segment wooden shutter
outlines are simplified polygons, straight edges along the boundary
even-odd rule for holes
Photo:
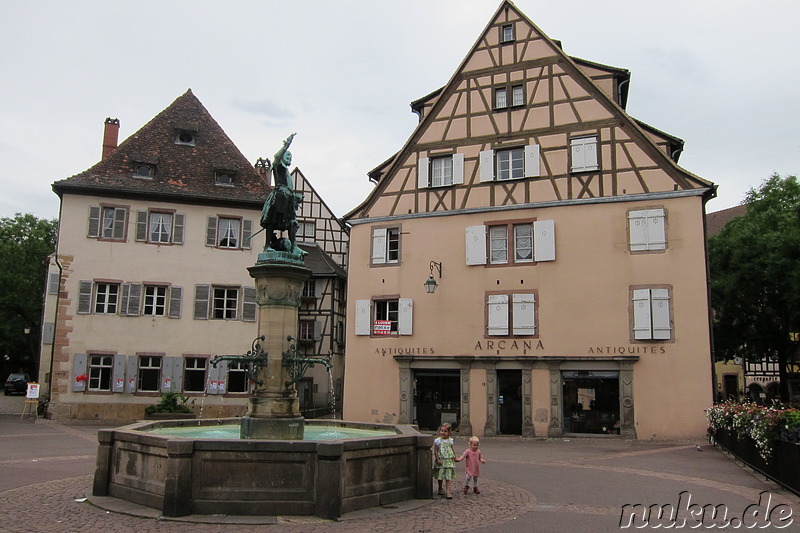
[[[211,285],[201,284],[195,286],[194,319],[207,320],[209,311],[209,302],[211,289]]]
[[[494,159],[494,150],[486,150],[480,152],[479,159],[479,182],[488,182],[493,181],[495,176]]]
[[[148,241],[148,212],[139,210],[137,213],[136,231],[135,238],[136,241]]]
[[[382,264],[386,263],[387,247],[387,228],[374,228],[372,234],[372,264]]]
[[[648,340],[652,338],[651,319],[651,306],[650,289],[637,289],[633,291],[633,319],[634,339],[639,340]]]
[[[648,249],[648,239],[646,211],[638,210],[640,211],[632,211],[628,213],[629,227],[629,243],[631,251],[640,251]]]
[[[652,338],[656,340],[667,340],[671,338],[670,310],[669,299],[669,289],[651,289],[652,334]]]
[[[512,310],[513,322],[513,335],[535,335],[535,294],[512,294],[512,300],[513,306]]]
[[[207,218],[206,239],[206,246],[216,247],[217,223],[217,217],[210,216]]]
[[[173,244],[183,244],[184,240],[185,216],[184,214],[175,214],[173,218],[173,236],[172,240]]]
[[[223,394],[220,391],[220,382],[224,379],[223,377],[227,370],[227,361],[219,361],[216,367],[211,365],[209,360],[207,376],[206,390],[208,394]]]
[[[257,301],[256,303],[257,292],[255,288],[251,287],[243,287],[243,299],[242,320],[252,322],[256,321],[257,315]]]
[[[413,300],[409,298],[399,298],[398,331],[399,335],[413,335]]]
[[[42,333],[42,344],[52,344],[54,339],[55,329],[55,324],[52,322],[45,322],[43,326]]]
[[[182,309],[182,287],[172,286],[169,289],[169,303],[168,318],[180,318]]]
[[[542,220],[533,222],[534,248],[534,261],[551,261],[555,260],[555,243],[554,220]]]
[[[60,274],[57,272],[49,273],[48,282],[48,288],[47,293],[53,295],[58,293],[60,289]]]
[[[429,175],[429,158],[420,158],[418,161],[418,188],[426,188],[430,186]]]
[[[125,236],[125,232],[126,218],[127,214],[126,209],[122,208],[116,208],[114,214],[114,219],[113,238],[117,240],[123,240]]]
[[[77,314],[91,314],[92,301],[93,281],[89,280],[83,280],[79,282],[79,293]]]
[[[489,295],[487,301],[487,316],[488,320],[487,331],[489,336],[504,336],[508,335],[509,327],[509,299],[508,295]]]
[[[113,393],[121,393],[125,392],[125,375],[127,356],[120,354],[114,354],[113,359],[113,371],[111,389]]]
[[[585,137],[571,140],[571,151],[572,163],[571,168],[573,172],[598,170],[597,137]]]
[[[182,358],[168,357],[161,357],[161,392],[164,393],[181,391],[174,382],[176,373],[180,376],[182,368]],[[178,364],[180,369],[175,369]]]
[[[540,177],[540,146],[535,144],[533,145],[527,145],[524,150],[525,154],[524,167],[525,165],[525,177]]]
[[[666,245],[665,221],[665,213],[663,209],[652,209],[646,211],[648,239],[648,249],[653,250],[658,250],[665,249]]]
[[[77,353],[73,355],[72,376],[72,392],[82,392],[86,390],[87,382],[83,380],[79,381],[76,377],[84,375],[88,376],[87,358],[87,354],[83,353]]]
[[[142,291],[142,285],[138,284],[127,283],[122,285],[122,296],[120,304],[120,316],[139,316],[140,312],[141,295]]]
[[[453,171],[453,184],[464,184],[464,153],[457,153],[453,155],[452,173]]]
[[[486,226],[481,225],[466,227],[466,265],[485,265],[487,256],[486,249]]]
[[[127,393],[134,393],[137,389],[138,367],[138,356],[134,355],[130,355],[127,359],[127,366],[125,387]]]
[[[93,238],[97,238],[99,236],[100,226],[100,215],[101,211],[99,206],[91,206],[89,209],[89,213],[87,233],[87,237]]]
[[[370,335],[371,331],[371,300],[357,300],[355,307],[355,335]]]
[[[321,322],[317,320],[318,321],[314,321],[314,325],[313,338],[314,341],[320,341],[322,338],[322,324]]]
[[[243,233],[242,234],[242,244],[241,248],[246,249],[252,249],[251,242],[253,221],[248,219],[243,219],[242,222]]]

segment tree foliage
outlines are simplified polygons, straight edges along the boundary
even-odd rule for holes
[[[38,219],[34,215],[17,213],[14,218],[0,218],[0,355],[10,370],[23,370],[34,373],[36,364],[41,328],[42,305],[47,268],[47,258],[55,249],[57,222],[53,220]],[[26,327],[30,332],[25,334]]]
[[[744,202],[747,206],[747,213],[728,222],[719,234],[709,239],[709,260],[712,305],[714,312],[714,334],[716,355],[720,359],[729,359],[738,356],[751,360],[759,360],[765,357],[780,361],[784,366],[799,347],[793,334],[800,332],[800,184],[795,176],[782,177],[775,174],[763,182],[760,187],[749,191]]]

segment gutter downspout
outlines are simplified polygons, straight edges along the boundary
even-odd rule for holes
[[[46,416],[46,406],[52,400],[53,380],[54,355],[56,339],[56,334],[58,330],[58,315],[60,300],[61,285],[63,278],[63,268],[58,259],[58,249],[60,233],[60,225],[62,216],[63,200],[59,204],[59,229],[56,242],[56,250],[54,254],[54,261],[59,271],[59,277],[58,290],[56,296],[56,300],[54,316],[53,337],[51,344],[49,367],[47,378],[47,394],[44,399],[45,403],[45,418]]]
[[[708,317],[709,337],[712,389],[712,406],[716,400],[717,384],[715,362],[715,348],[713,332],[713,309],[711,300],[709,255],[707,233],[707,227],[706,206],[708,201],[716,197],[717,186],[715,184],[709,191],[709,193],[703,196],[702,211],[705,261],[706,275],[706,287],[708,307]]]

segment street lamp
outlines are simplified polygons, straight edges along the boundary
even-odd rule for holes
[[[440,280],[442,276],[442,263],[440,262],[430,261],[430,275],[428,279],[424,284],[425,289],[428,294],[433,294],[438,286],[437,282],[434,278],[433,271],[436,267]]]

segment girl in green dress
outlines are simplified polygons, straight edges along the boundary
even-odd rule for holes
[[[444,480],[446,499],[452,499],[451,488],[451,482],[455,476],[455,454],[453,448],[454,442],[451,436],[451,429],[449,424],[443,424],[440,428],[438,438],[434,440],[434,453],[435,461],[434,472],[439,484],[440,494],[442,482]]]

